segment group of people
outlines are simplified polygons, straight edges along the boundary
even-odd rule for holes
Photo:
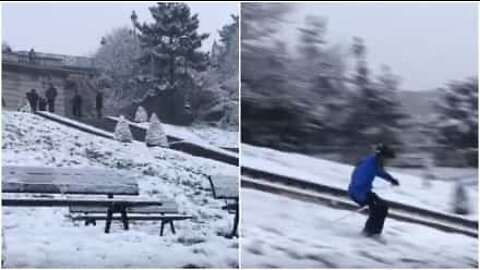
[[[51,112],[55,112],[55,100],[58,94],[56,88],[52,85],[54,84],[50,84],[49,88],[47,89],[45,93],[45,97],[40,96],[36,91],[36,89],[31,89],[30,91],[26,93],[26,97],[33,112],[37,112],[37,109],[41,111],[47,111]]]
[[[40,96],[37,92],[35,88],[26,93],[26,97],[33,112],[40,111],[47,111],[54,113],[55,111],[55,100],[58,94],[56,88],[51,83],[50,86],[45,93],[45,97]],[[72,113],[74,117],[82,117],[82,108],[83,98],[77,90],[75,90],[75,94],[71,101],[72,103]],[[103,94],[99,91],[97,91],[95,103],[96,110],[97,116],[100,119],[102,116],[103,102]]]

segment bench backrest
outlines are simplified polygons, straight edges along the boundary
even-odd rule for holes
[[[214,176],[209,176],[209,180],[214,198],[221,199],[238,199],[239,195],[238,177],[234,176],[222,175],[212,175]]]
[[[48,207],[65,207],[76,206],[99,207],[107,207],[113,205],[121,205],[126,207],[130,207],[157,206],[162,206],[164,203],[158,200],[146,200],[122,199],[114,198],[110,199],[92,198],[10,198],[2,197],[2,206],[25,207],[25,206]]]

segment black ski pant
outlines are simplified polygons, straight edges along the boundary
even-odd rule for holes
[[[375,234],[381,234],[384,226],[385,219],[388,213],[388,205],[386,201],[382,199],[376,194],[373,192],[369,192],[366,199],[363,203],[357,202],[360,206],[369,205],[369,216],[365,224],[364,231],[365,233],[370,235]]]

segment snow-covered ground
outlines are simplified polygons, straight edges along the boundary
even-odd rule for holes
[[[192,142],[203,144],[209,144],[217,147],[238,148],[238,131],[229,131],[209,126],[198,125],[186,126],[179,126],[162,123],[162,127],[163,127],[167,135],[174,136]],[[149,123],[138,123],[130,122],[130,124],[137,125],[143,128],[148,128]],[[109,117],[112,119],[118,119],[115,117]]]
[[[353,168],[353,166],[315,158],[299,154],[283,152],[271,149],[242,144],[241,153],[242,157],[241,161],[243,166],[269,171],[273,173],[279,174],[301,179],[308,181],[320,183],[344,189],[347,189]],[[388,199],[411,205],[433,210],[452,214],[452,205],[454,188],[455,184],[454,181],[426,181],[422,178],[418,176],[402,173],[392,170],[391,174],[400,181],[400,187],[392,187],[389,183],[378,178],[374,183],[374,190],[381,196]],[[469,205],[471,210],[471,214],[467,216],[461,216],[474,220],[478,220],[478,185],[470,185],[466,188],[469,199]],[[453,177],[455,169],[450,169],[442,168],[442,170],[447,177]],[[469,177],[478,175],[469,170]],[[466,173],[462,170],[460,174]]]
[[[90,226],[86,227],[82,223],[74,224],[67,216],[68,208],[19,208],[3,207],[3,221],[4,235],[7,245],[5,267],[13,268],[20,267],[70,268],[74,267],[95,268],[122,268],[126,267],[145,268],[196,267],[214,267],[229,268],[238,266],[238,239],[227,239],[222,236],[230,232],[233,222],[233,216],[221,209],[224,202],[213,199],[206,176],[210,174],[219,174],[238,175],[238,168],[233,166],[163,148],[148,148],[142,143],[122,143],[88,134],[28,113],[2,112],[2,119],[2,165],[15,165],[55,167],[85,167],[114,169],[137,178],[142,198],[168,197],[174,199],[182,212],[194,216],[192,220],[174,222],[178,233],[174,235],[167,229],[163,237],[159,237],[159,222],[134,222],[129,231],[123,231],[118,223],[114,221],[111,234],[103,234],[104,222],[99,222],[96,227]]]
[[[324,206],[300,201],[277,195],[249,189],[242,189],[241,268],[404,268],[478,268],[478,239],[459,234],[445,232],[424,226],[387,219],[382,237],[378,240],[362,237],[360,232],[366,219],[364,215],[354,214],[336,223],[331,222],[351,212],[331,208]]]

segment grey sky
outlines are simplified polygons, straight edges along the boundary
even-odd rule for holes
[[[370,66],[374,73],[378,74],[381,64],[388,64],[397,75],[401,76],[402,80],[401,88],[409,90],[422,90],[436,88],[451,80],[464,78],[478,74],[478,12],[476,3],[424,4],[400,3],[391,4],[383,3],[350,3],[340,4],[330,3],[320,4],[305,3],[297,5],[294,13],[288,15],[287,20],[293,24],[302,24],[305,14],[316,14],[325,16],[327,20],[327,41],[333,43],[350,44],[354,35],[365,39],[368,51],[368,58]],[[285,33],[290,36],[298,33]]]
[[[102,36],[116,27],[131,26],[130,17],[132,10],[136,10],[140,22],[152,20],[148,7],[155,5],[155,2],[129,2],[107,3],[2,3],[2,34],[3,40],[9,43],[14,50],[28,50],[32,47],[39,51],[77,55],[88,55],[94,52],[99,45]],[[204,44],[203,49],[210,49],[213,39],[218,37],[217,31],[224,25],[231,22],[230,14],[238,14],[238,4],[234,2],[228,3],[193,3],[188,3],[193,13],[198,13],[200,22],[199,28],[201,33],[210,33],[210,37]]]

